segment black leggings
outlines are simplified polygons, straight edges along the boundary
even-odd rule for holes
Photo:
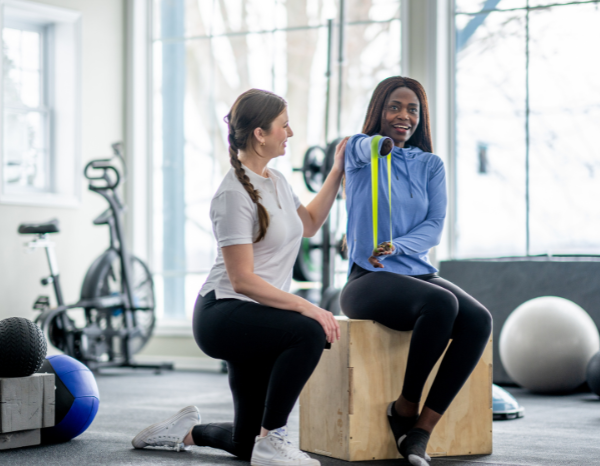
[[[199,347],[209,356],[227,361],[229,373],[229,381],[234,403],[234,422],[197,425],[191,433],[196,445],[221,449],[246,460],[250,460],[255,438],[260,432],[261,427],[272,430],[286,425],[288,417],[305,384],[318,363],[326,342],[324,330],[318,322],[295,312],[278,309],[251,302],[234,299],[216,299],[214,291],[203,297],[199,296],[195,306],[193,321],[194,337]]]
[[[460,288],[434,274],[410,276],[387,272],[370,272],[354,264],[348,281],[341,295],[341,308],[349,318],[373,320],[399,332],[413,330],[402,394],[409,401],[415,403],[420,401],[424,385],[431,371],[447,346],[451,338],[452,342],[445,355],[428,396],[425,405],[439,414],[443,414],[475,368],[487,344],[492,328],[492,319],[488,310]]]

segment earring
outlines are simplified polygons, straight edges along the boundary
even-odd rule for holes
[[[261,146],[265,146],[266,145],[263,141],[261,144]]]

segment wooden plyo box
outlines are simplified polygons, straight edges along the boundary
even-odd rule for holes
[[[341,330],[341,339],[324,352],[316,369],[300,396],[300,449],[307,451],[349,461],[375,460],[400,458],[387,420],[386,411],[388,404],[401,394],[412,332],[398,332],[369,320],[354,320],[338,317]],[[490,340],[476,368],[436,427],[429,442],[427,452],[431,457],[484,454],[492,453],[492,345]],[[441,357],[426,382],[421,403],[425,400],[441,361]]]
[[[55,426],[55,374],[35,374],[29,377],[15,378],[0,378],[0,450],[16,448],[41,444],[40,432],[40,428]]]

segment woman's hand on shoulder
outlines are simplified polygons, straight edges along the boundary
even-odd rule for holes
[[[341,170],[339,171],[344,172],[344,163],[345,151],[347,143],[350,137],[346,137],[341,140],[336,147],[334,159],[333,169]]]
[[[332,343],[335,341],[340,339],[340,330],[339,325],[332,313],[313,304],[307,301],[307,305],[299,312],[305,316],[314,319],[322,326],[326,336],[327,342]]]

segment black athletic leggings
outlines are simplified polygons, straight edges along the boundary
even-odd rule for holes
[[[196,445],[221,449],[246,460],[250,459],[255,439],[262,427],[272,430],[286,425],[288,417],[305,384],[315,368],[324,349],[326,338],[323,328],[318,322],[295,312],[278,309],[251,302],[234,299],[217,299],[213,290],[204,297],[199,296],[195,306],[193,321],[194,337],[199,347],[209,356],[227,361],[229,373],[229,382],[233,397],[235,414],[233,422],[206,424],[193,427],[192,436]]]
[[[447,346],[451,338],[452,342],[445,355],[426,401],[425,405],[439,414],[443,414],[475,368],[487,344],[492,328],[492,319],[488,310],[460,288],[435,274],[410,276],[387,272],[370,272],[354,263],[349,279],[340,297],[342,310],[349,318],[374,320],[394,330],[405,331],[413,330],[402,394],[409,401],[415,403],[420,401],[424,385],[431,371]]]

